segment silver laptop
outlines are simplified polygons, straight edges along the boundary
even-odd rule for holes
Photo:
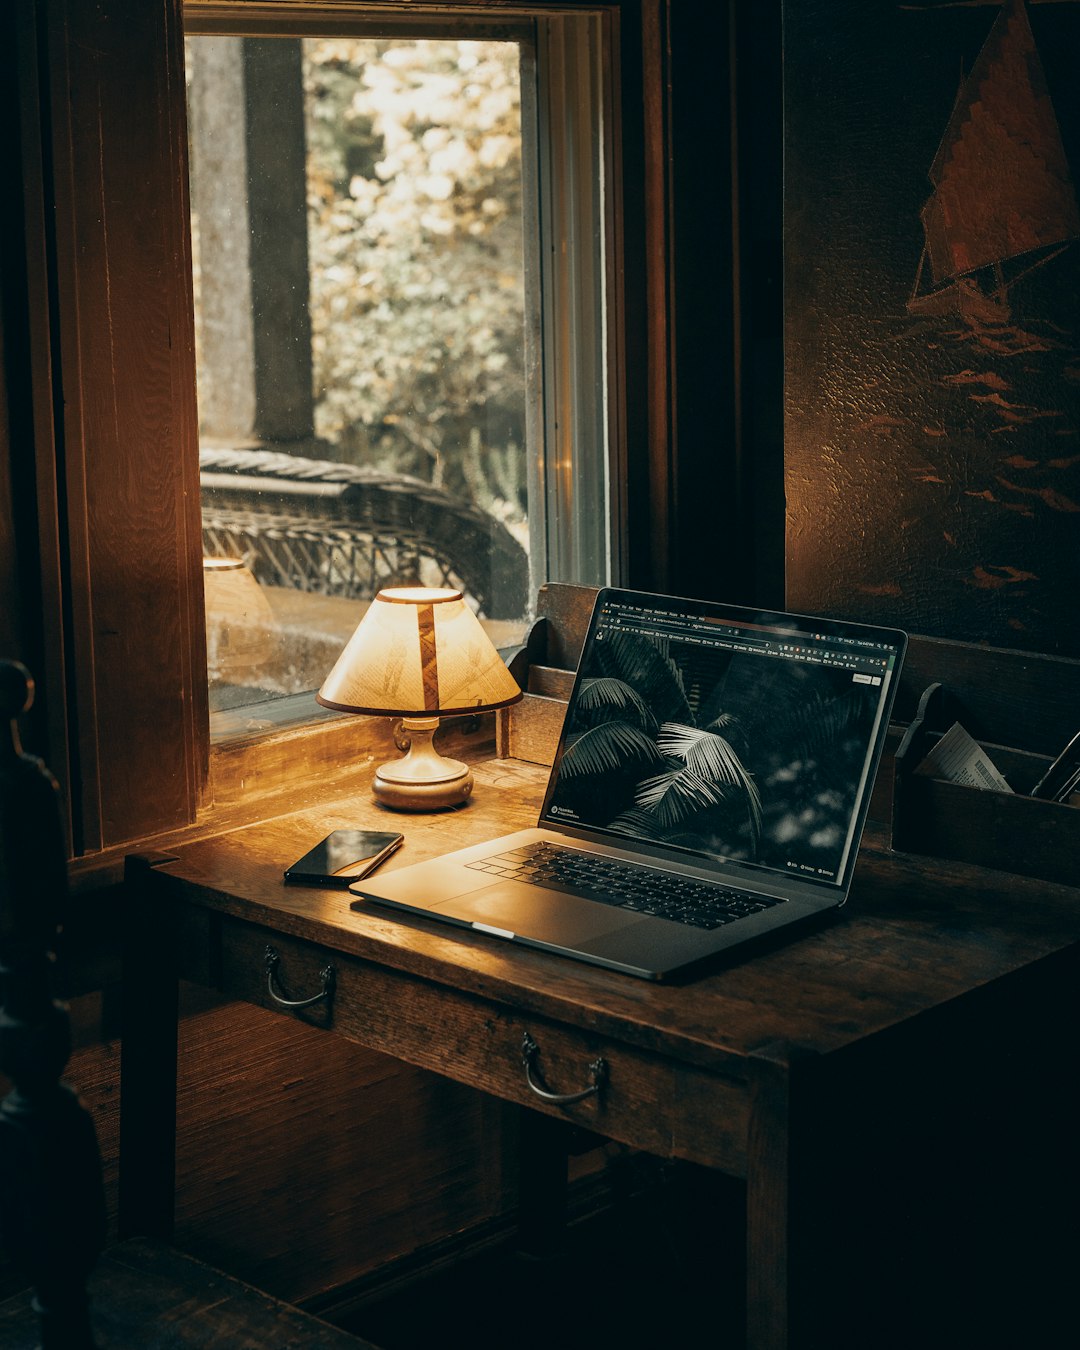
[[[695,963],[792,930],[845,904],[907,641],[900,630],[606,588],[597,597],[537,826],[354,884],[354,909],[375,903],[649,979],[665,979]]]

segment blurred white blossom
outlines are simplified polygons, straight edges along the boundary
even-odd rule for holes
[[[337,443],[352,462],[377,464],[435,479],[508,518],[521,517],[524,501],[524,313],[520,107],[517,45],[510,42],[421,40],[399,41],[335,38],[304,40],[309,175],[309,253],[318,436]]]

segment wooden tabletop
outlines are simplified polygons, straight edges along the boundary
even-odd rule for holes
[[[548,770],[512,760],[491,760],[475,766],[476,787],[470,804],[456,811],[418,815],[390,814],[365,795],[330,801],[185,847],[156,870],[184,882],[184,893],[204,906],[418,976],[677,1058],[716,1069],[748,1058],[784,1063],[796,1055],[826,1055],[1075,945],[1080,937],[1080,890],[1003,873],[888,851],[882,830],[867,829],[851,896],[846,908],[824,927],[733,963],[708,965],[675,983],[657,984],[419,919],[350,910],[347,892],[283,884],[282,869],[335,827],[400,828],[407,840],[387,870],[534,824]]]

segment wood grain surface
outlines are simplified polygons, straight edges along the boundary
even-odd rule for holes
[[[826,1054],[946,1002],[964,990],[1007,974],[1075,943],[1080,934],[1080,910],[1075,889],[979,868],[888,852],[882,832],[872,829],[863,845],[850,902],[832,923],[775,950],[695,975],[690,998],[683,982],[657,986],[547,954],[508,947],[484,935],[451,931],[424,920],[352,911],[342,893],[282,885],[283,860],[297,856],[331,828],[387,821],[377,806],[350,801],[287,816],[183,848],[181,862],[157,868],[165,894],[176,876],[179,895],[197,895],[202,906],[476,994],[509,1000],[516,1007],[621,1038],[626,1042],[713,1068],[727,1061],[736,1066],[768,1045]],[[386,870],[534,823],[546,770],[508,760],[476,766],[474,800],[460,812],[404,820],[406,843]]]

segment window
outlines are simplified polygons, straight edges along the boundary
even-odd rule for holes
[[[613,136],[604,72],[610,59],[606,22],[598,11],[540,18],[370,14],[309,9],[258,23],[219,7],[190,3],[185,10],[207,628],[212,718],[219,733],[277,723],[310,700],[379,585],[405,581],[458,585],[500,644],[517,640],[539,582],[550,578],[600,584],[612,580],[620,530],[609,485],[618,434],[607,327],[616,318],[615,255],[608,218]]]
[[[183,19],[200,35],[235,34],[239,14],[252,37],[283,34],[282,14],[302,13],[311,35],[341,35],[343,19],[390,17],[404,27],[425,11],[409,3],[285,5],[275,0],[186,5],[62,5],[32,15],[15,6],[4,56],[16,64],[14,143],[23,166],[22,191],[12,199],[12,313],[5,313],[6,348],[21,355],[6,393],[22,457],[32,451],[35,507],[19,504],[21,553],[18,621],[29,635],[25,654],[39,679],[39,748],[63,783],[72,853],[94,870],[138,842],[196,823],[199,811],[222,803],[222,767],[237,766],[231,800],[251,795],[244,755],[211,755],[207,705],[203,565],[188,193]],[[525,378],[543,380],[528,406],[548,440],[530,439],[529,466],[554,464],[555,430],[566,437],[582,467],[571,487],[602,492],[602,509],[579,516],[603,521],[613,579],[660,591],[689,573],[683,556],[731,554],[736,531],[714,532],[716,494],[710,481],[729,438],[713,434],[731,386],[696,323],[686,343],[676,343],[673,228],[679,221],[671,178],[676,142],[670,91],[681,86],[668,63],[668,7],[611,2],[588,10],[569,3],[530,22],[537,70],[521,80],[525,136],[523,185],[548,242],[530,233],[526,257],[550,264],[526,277],[526,300],[538,287]],[[680,268],[696,315],[723,321],[712,253],[691,248]],[[690,350],[709,380],[694,406],[694,437],[675,436],[675,356]],[[559,548],[572,541],[556,480],[531,515],[530,534]],[[694,90],[712,92],[717,43],[702,47],[691,15],[675,53],[693,52]],[[696,183],[703,154],[720,150],[713,119],[683,117],[678,126],[695,128],[686,176]],[[470,0],[451,0],[436,7],[444,28],[424,35],[460,37],[481,9]],[[673,533],[679,487],[713,513],[710,529]],[[593,369],[569,359],[577,333],[593,340],[604,337]],[[528,15],[528,5],[511,0],[487,11],[502,23]],[[318,749],[281,757],[312,775],[319,772]],[[552,265],[566,259],[587,272],[560,288]],[[351,718],[326,729],[325,742],[348,738]],[[714,211],[695,233],[713,247]]]

